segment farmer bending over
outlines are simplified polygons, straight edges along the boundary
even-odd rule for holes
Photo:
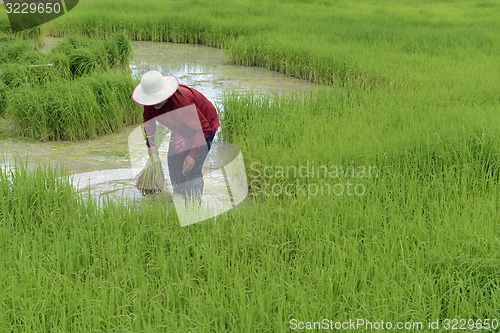
[[[219,118],[215,107],[203,94],[192,88],[178,83],[177,77],[169,76],[163,76],[159,71],[148,71],[142,76],[141,81],[134,90],[131,98],[137,103],[144,106],[143,117],[146,140],[149,155],[159,154],[154,142],[157,121],[171,130],[171,139],[169,144],[168,159],[169,174],[174,193],[183,196],[186,201],[190,199],[200,203],[204,185],[202,173],[202,167],[209,151],[212,141],[219,126]]]

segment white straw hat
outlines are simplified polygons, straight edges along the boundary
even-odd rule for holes
[[[137,103],[143,105],[155,105],[167,99],[175,93],[179,85],[177,77],[171,76],[164,76],[158,71],[153,70],[147,72],[142,76],[140,84],[137,85],[132,94],[132,99]]]

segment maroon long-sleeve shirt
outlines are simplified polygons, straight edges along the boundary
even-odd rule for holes
[[[162,108],[156,109],[152,106],[144,106],[143,118],[144,122],[144,129],[147,137],[146,142],[148,147],[154,145],[153,139],[156,129],[156,122],[150,120],[154,119],[168,128],[172,131],[172,139],[173,148],[179,153],[189,151],[189,155],[194,158],[198,156],[201,145],[206,144],[205,139],[215,134],[220,124],[217,111],[213,104],[201,93],[195,89],[184,85],[179,85],[177,91],[170,97]],[[177,110],[179,111],[168,115],[169,112]],[[193,117],[195,113],[199,117]]]

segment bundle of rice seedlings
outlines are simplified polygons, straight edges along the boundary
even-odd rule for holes
[[[154,154],[148,159],[146,165],[136,178],[136,186],[139,190],[143,196],[148,195],[153,195],[165,192],[164,191],[165,185],[165,179],[162,167],[161,161],[158,155]]]

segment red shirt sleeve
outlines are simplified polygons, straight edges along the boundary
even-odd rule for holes
[[[153,107],[149,106],[144,106],[143,116],[143,120],[144,134],[147,147],[153,147],[155,146],[154,142],[154,138],[156,130],[156,122],[154,119],[155,117],[153,113]]]

